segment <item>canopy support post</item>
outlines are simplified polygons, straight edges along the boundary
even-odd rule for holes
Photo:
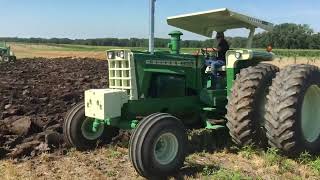
[[[248,49],[252,48],[253,41],[255,32],[255,27],[252,27],[251,29],[250,27],[250,31],[247,43],[247,47]]]

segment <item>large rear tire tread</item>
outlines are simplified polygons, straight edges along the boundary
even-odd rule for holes
[[[261,63],[256,66],[249,67],[241,70],[237,76],[233,86],[231,95],[228,98],[227,113],[226,117],[228,121],[227,126],[229,130],[230,135],[234,143],[239,146],[243,146],[255,144],[255,145],[266,146],[267,142],[265,133],[261,126],[261,121],[263,121],[259,107],[264,107],[265,97],[268,92],[266,91],[271,84],[272,80],[275,76],[279,69],[279,68],[273,65],[269,64],[265,64]]]
[[[134,131],[130,139],[129,146],[129,156],[134,167],[138,173],[145,178],[166,177],[178,171],[182,167],[186,157],[187,139],[184,126],[180,120],[173,116],[169,114],[163,113],[156,113],[146,117],[142,120]],[[170,164],[165,166],[156,163],[152,154],[153,153],[152,146],[153,148],[154,139],[160,134],[167,131],[175,133],[179,144],[179,149],[178,153],[176,157]]]
[[[105,127],[103,133],[98,139],[94,140],[89,140],[84,137],[81,132],[81,126],[85,118],[85,105],[83,102],[78,104],[73,107],[68,111],[64,121],[63,128],[63,132],[65,141],[68,147],[69,146],[74,147],[79,150],[87,150],[96,148],[99,142],[101,142],[101,144],[107,144],[111,142],[113,137],[114,137],[119,134],[119,129],[114,127]]]
[[[265,116],[266,122],[265,127],[270,146],[280,149],[284,153],[289,156],[295,156],[305,151],[312,153],[316,153],[320,151],[320,136],[317,141],[313,143],[307,143],[302,134],[300,123],[302,102],[307,89],[313,84],[320,86],[320,72],[318,67],[311,65],[302,64],[298,65],[289,65],[278,73],[271,86],[267,100],[266,108],[267,112]]]

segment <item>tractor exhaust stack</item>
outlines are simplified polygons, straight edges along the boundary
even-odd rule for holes
[[[149,38],[149,52],[152,54],[154,54],[154,36],[155,20],[155,4],[156,0],[150,0],[150,21]]]

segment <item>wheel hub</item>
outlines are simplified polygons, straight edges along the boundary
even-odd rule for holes
[[[166,133],[164,134],[163,134],[157,139],[156,144],[154,148],[154,154],[155,158],[160,164],[165,165],[171,163],[175,158],[178,152],[178,150],[179,146],[178,141],[175,135],[171,133]]]
[[[86,118],[83,123],[81,127],[81,130],[82,134],[86,139],[91,140],[95,140],[99,138],[103,133],[104,129],[104,125],[102,124],[101,124],[97,127],[96,128],[94,125],[95,120],[91,118]],[[95,130],[95,131],[93,130],[94,128],[95,127]]]
[[[311,85],[308,89],[304,97],[301,113],[301,122],[302,130],[304,137],[307,141],[312,143],[318,139],[320,134],[320,113],[319,109],[320,105],[320,90],[319,86],[315,85]]]

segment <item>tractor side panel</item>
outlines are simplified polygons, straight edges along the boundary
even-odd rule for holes
[[[200,102],[198,96],[191,96],[189,97],[167,98],[160,98],[146,99],[135,101],[129,101],[129,103],[125,104],[122,110],[122,115],[123,115],[121,119],[125,120],[126,119],[136,119],[142,116],[142,117],[147,116],[156,112],[160,112],[169,113],[178,117],[186,124],[192,124],[200,122]]]
[[[134,57],[136,65],[136,69],[138,92],[140,98],[145,98],[176,97],[196,95],[199,88],[198,83],[199,71],[197,65],[197,59],[192,56],[188,55],[172,55],[165,53],[161,53],[154,55],[140,53],[136,53]]]

